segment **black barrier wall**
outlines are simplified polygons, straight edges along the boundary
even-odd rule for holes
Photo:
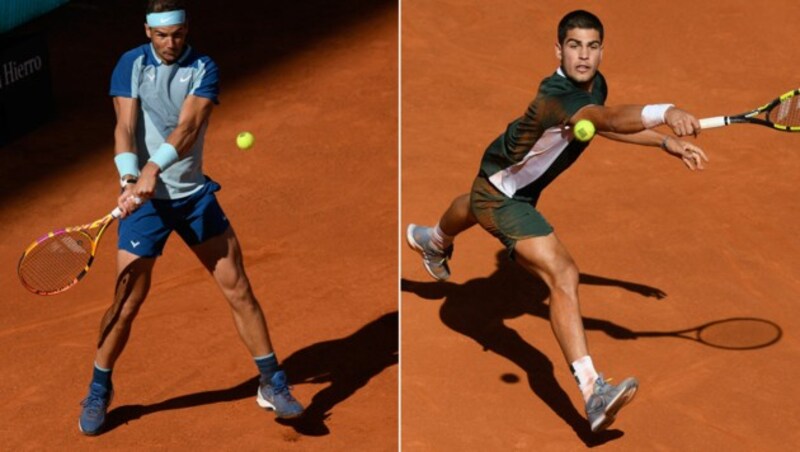
[[[27,36],[17,37],[0,42],[0,146],[32,130],[53,116],[54,108],[47,43],[43,34],[32,34]]]

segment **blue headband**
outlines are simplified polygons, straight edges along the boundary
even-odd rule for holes
[[[150,13],[146,15],[147,24],[151,27],[160,27],[184,24],[186,16],[185,10],[175,10],[173,11],[155,13]]]

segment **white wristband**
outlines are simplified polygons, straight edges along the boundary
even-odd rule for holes
[[[642,125],[647,129],[659,126],[665,123],[665,113],[669,108],[675,106],[672,104],[650,104],[642,108],[641,115]]]
[[[114,160],[120,176],[130,175],[134,177],[138,177],[139,173],[138,158],[137,154],[132,152],[122,152],[115,155]]]
[[[167,142],[163,142],[159,147],[150,157],[149,161],[155,163],[163,171],[179,160],[179,155],[175,147]]]

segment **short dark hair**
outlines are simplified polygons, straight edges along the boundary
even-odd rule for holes
[[[575,28],[592,29],[599,31],[600,41],[602,42],[604,38],[604,31],[602,23],[598,17],[588,11],[582,10],[575,10],[565,15],[558,24],[558,43],[563,44],[568,31]]]
[[[179,10],[186,10],[186,2],[183,0],[148,0],[147,5],[146,14]]]

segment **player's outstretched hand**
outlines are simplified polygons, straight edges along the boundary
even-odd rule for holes
[[[665,150],[669,153],[680,158],[689,169],[693,171],[697,169],[703,170],[705,167],[704,162],[709,162],[708,158],[702,149],[691,143],[672,137],[667,137],[665,144]]]
[[[671,107],[666,111],[664,119],[666,123],[673,131],[679,137],[691,135],[697,136],[701,129],[698,119],[689,113],[675,107]]]

